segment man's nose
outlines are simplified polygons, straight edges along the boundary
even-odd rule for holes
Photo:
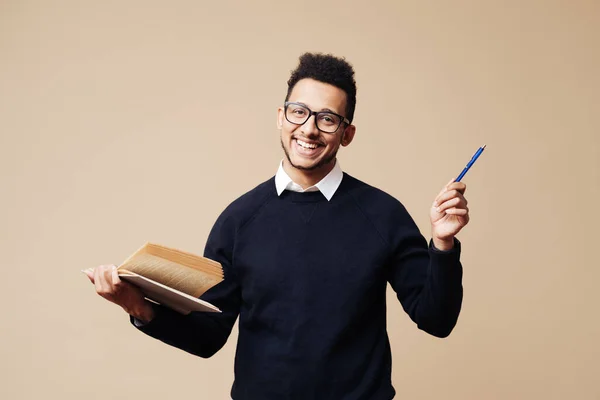
[[[311,136],[318,135],[318,129],[316,125],[316,116],[317,115],[313,114],[308,119],[301,127],[301,132],[307,136]]]

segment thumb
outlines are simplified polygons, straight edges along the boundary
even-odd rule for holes
[[[91,283],[95,283],[94,279],[94,275],[93,268],[89,268],[85,270],[81,270],[88,278],[91,282]]]

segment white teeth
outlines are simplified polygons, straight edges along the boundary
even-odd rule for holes
[[[297,143],[303,147],[306,148],[313,149],[317,148],[317,145],[315,144],[310,144],[303,141],[299,139],[296,139]]]

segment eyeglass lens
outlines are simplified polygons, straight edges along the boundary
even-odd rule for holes
[[[316,114],[316,124],[318,129],[325,132],[332,133],[336,131],[342,122],[341,118],[335,114],[323,111]],[[286,111],[286,117],[288,121],[294,124],[302,125],[308,120],[311,115],[309,109],[301,105],[295,104],[288,104]]]

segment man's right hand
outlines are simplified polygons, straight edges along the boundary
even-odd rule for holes
[[[114,265],[102,265],[95,268],[90,268],[83,271],[94,285],[98,294],[104,298],[120,306],[129,314],[138,320],[144,323],[150,322],[154,316],[154,312],[150,303],[146,301],[143,294],[138,288],[131,284],[120,279],[118,275],[117,267]]]

